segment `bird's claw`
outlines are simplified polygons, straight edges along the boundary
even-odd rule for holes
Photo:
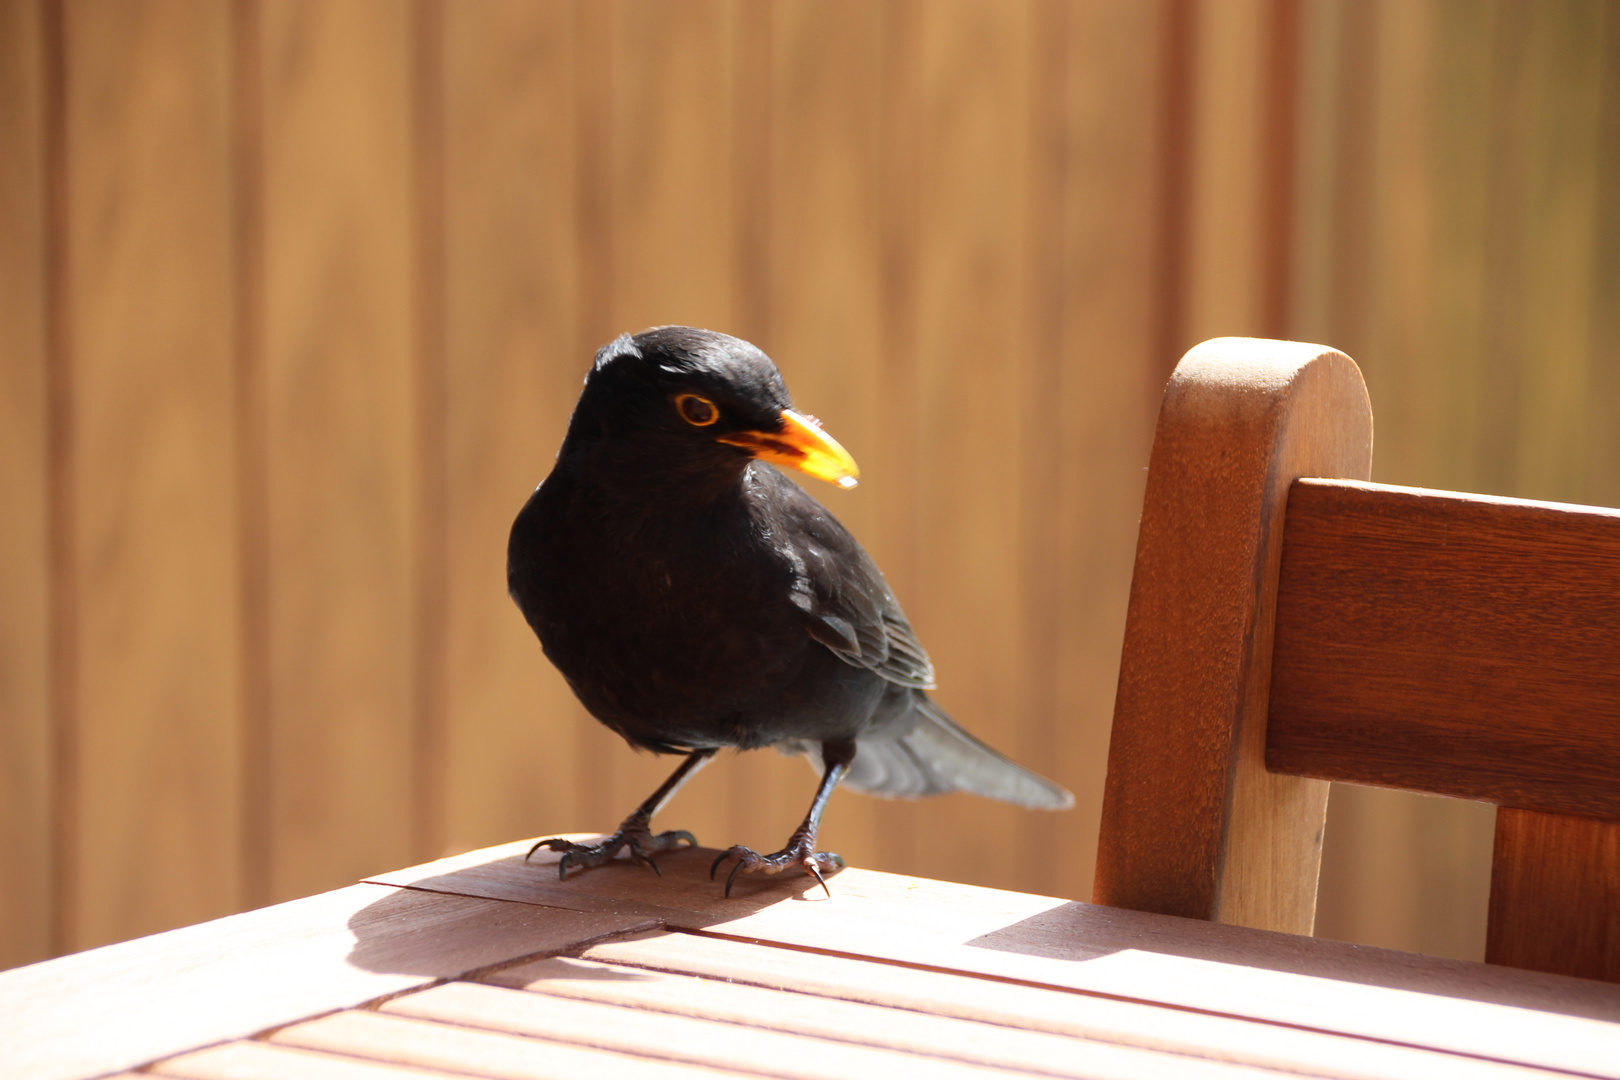
[[[737,845],[721,853],[711,865],[710,877],[713,881],[720,867],[729,857],[737,860],[727,878],[724,895],[728,899],[739,873],[757,873],[773,875],[794,867],[802,868],[816,879],[831,899],[831,893],[825,878],[844,868],[845,861],[835,853],[814,851],[809,845],[794,843],[783,850],[770,855],[762,855],[742,845]]]
[[[558,865],[559,879],[565,879],[570,866],[587,868],[599,866],[611,861],[621,849],[628,848],[632,861],[648,866],[661,877],[661,869],[651,854],[677,849],[683,840],[688,846],[697,847],[697,841],[689,831],[673,830],[653,835],[645,824],[628,823],[615,833],[596,843],[582,844],[556,837],[542,839],[536,842],[525,856],[525,862],[542,847],[563,853]]]

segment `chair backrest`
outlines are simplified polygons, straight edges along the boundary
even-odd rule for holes
[[[1094,900],[1099,903],[1305,934],[1312,930],[1328,781],[1338,780],[1454,796],[1498,804],[1486,960],[1515,966],[1620,982],[1620,511],[1370,484],[1372,414],[1360,373],[1347,356],[1321,346],[1251,339],[1216,339],[1187,353],[1166,388],[1149,468],[1111,741]]]

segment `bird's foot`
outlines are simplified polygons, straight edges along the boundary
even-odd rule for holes
[[[628,848],[632,861],[649,867],[661,877],[661,869],[651,855],[678,848],[682,840],[689,846],[698,846],[695,837],[683,829],[653,834],[647,823],[633,818],[620,827],[618,831],[597,843],[582,844],[559,838],[548,838],[537,841],[525,857],[525,861],[542,847],[563,853],[558,865],[560,879],[565,877],[570,866],[585,868],[600,866],[612,860],[621,849]]]
[[[786,848],[771,855],[762,855],[749,848],[739,845],[732,847],[717,857],[711,866],[711,881],[715,878],[718,869],[728,859],[733,858],[737,860],[726,880],[725,895],[728,899],[734,883],[740,873],[762,873],[772,875],[797,866],[815,877],[830,899],[831,895],[824,876],[833,874],[845,867],[845,861],[835,853],[814,851],[814,840],[796,835]]]

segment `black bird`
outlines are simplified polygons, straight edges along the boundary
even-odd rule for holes
[[[598,351],[552,471],[514,520],[508,547],[508,589],[549,656],[590,713],[637,748],[686,755],[678,769],[605,840],[590,845],[549,838],[534,845],[565,853],[558,867],[601,865],[627,846],[633,859],[658,868],[651,856],[695,839],[683,830],[652,834],[649,821],[682,784],[724,747],[776,749],[809,757],[823,776],[806,818],[781,851],[766,856],[736,845],[714,862],[735,858],[726,893],[740,871],[773,874],[798,865],[820,880],[844,862],[814,848],[820,817],[835,785],[888,797],[916,797],[962,790],[1029,807],[1061,810],[1074,802],[1069,792],[1006,759],[965,732],[930,699],[934,670],[873,559],[821,504],[770,465],[785,466],[848,488],[857,482],[856,463],[812,418],[795,413],[776,365],[751,343],[711,331],[670,325],[620,337]]]

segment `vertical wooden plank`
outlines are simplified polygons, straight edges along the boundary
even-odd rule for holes
[[[821,417],[862,466],[863,484],[850,493],[811,482],[805,486],[843,522],[886,569],[890,564],[883,510],[909,481],[885,453],[884,426],[894,421],[883,391],[882,221],[880,216],[883,7],[858,0],[787,0],[772,7],[768,56],[769,95],[768,348],[782,369],[798,406]],[[808,807],[815,777],[803,762],[761,752],[742,761],[731,792],[734,821],[767,820],[772,851],[781,844]],[[824,819],[821,847],[841,853],[852,865],[881,865],[881,821],[888,804],[854,794],[839,794]]]
[[[1183,349],[1208,338],[1230,335],[1265,336],[1265,220],[1261,198],[1264,180],[1268,16],[1274,0],[1228,0],[1218,6],[1195,4],[1189,215]]]
[[[918,195],[923,173],[922,1],[890,0],[881,6],[877,125],[880,139],[874,164],[878,180],[880,324],[882,362],[878,370],[876,389],[885,413],[866,456],[894,477],[885,487],[876,522],[873,549],[893,590],[914,616],[922,591],[917,562],[921,495],[916,477],[921,456],[918,373],[920,324],[919,287],[921,211]],[[921,808],[906,802],[889,802],[873,809],[880,868],[897,871],[915,863],[913,855]]]
[[[1590,386],[1585,405],[1589,440],[1583,501],[1620,507],[1620,426],[1608,421],[1620,412],[1620,366],[1611,361],[1613,342],[1620,340],[1620,200],[1606,196],[1620,188],[1620,15],[1610,6],[1602,6],[1600,80],[1601,105],[1596,138],[1599,199],[1594,217],[1595,251],[1590,288]]]
[[[479,0],[445,7],[448,459],[448,844],[457,851],[542,832],[612,828],[581,809],[582,773],[575,765],[582,725],[595,726],[547,659],[504,588],[505,544],[513,516],[550,467],[587,365],[576,330],[574,25],[578,10],[563,0]]]
[[[271,586],[268,551],[268,399],[265,364],[264,216],[262,23],[260,0],[236,0],[232,7],[236,235],[234,239],[235,351],[235,397],[238,549],[241,608],[240,633],[243,777],[241,858],[245,906],[252,908],[270,904],[273,815],[271,808],[271,728],[269,619]]]
[[[77,639],[75,910],[64,944],[80,948],[225,914],[239,904],[240,764],[234,485],[231,166],[228,8],[201,0],[131,4],[81,2],[66,6],[67,274],[72,324],[74,591]]]
[[[1536,7],[1503,2],[1496,6],[1488,54],[1486,163],[1490,171],[1486,183],[1486,212],[1482,228],[1484,284],[1480,322],[1483,331],[1477,363],[1482,375],[1473,453],[1480,491],[1524,495],[1516,480],[1524,371],[1521,364],[1519,330],[1525,311],[1524,255],[1527,236],[1522,227],[1531,164],[1521,157],[1529,149],[1533,74],[1530,63],[1531,27],[1538,16]]]
[[[1588,461],[1594,437],[1584,403],[1592,391],[1594,368],[1613,365],[1612,343],[1594,343],[1591,304],[1615,301],[1594,294],[1600,204],[1615,200],[1615,189],[1601,187],[1599,167],[1605,19],[1614,15],[1590,0],[1560,0],[1536,6],[1529,44],[1532,85],[1527,89],[1530,123],[1527,144],[1517,150],[1527,171],[1525,205],[1519,219],[1523,235],[1523,318],[1517,330],[1518,361],[1527,369],[1519,404],[1521,432],[1515,469],[1520,492],[1539,498],[1580,502],[1588,498]]]
[[[7,510],[0,518],[0,969],[48,957],[52,930],[52,765],[48,682],[50,642],[47,466],[46,303],[45,47],[38,4],[22,0],[0,1],[0,502]]]
[[[1499,29],[1501,4],[1479,4],[1446,0],[1432,5],[1433,30],[1427,34],[1435,49],[1429,60],[1432,105],[1428,121],[1430,172],[1424,183],[1433,190],[1434,226],[1430,330],[1424,349],[1445,391],[1425,403],[1393,404],[1405,410],[1400,428],[1386,424],[1377,477],[1388,481],[1473,491],[1498,491],[1484,475],[1479,453],[1489,373],[1482,362],[1488,331],[1487,248],[1493,168],[1491,142],[1495,110],[1480,106],[1493,94],[1492,54]],[[1370,357],[1375,391],[1409,365],[1422,363],[1417,357]],[[1426,445],[1435,456],[1427,459],[1406,450],[1419,435],[1406,429],[1416,423],[1434,434]]]
[[[618,64],[615,35],[620,16],[620,0],[604,0],[600,3],[575,7],[573,50],[574,92],[574,242],[576,289],[574,364],[582,382],[594,350],[622,332],[614,305],[615,222],[614,147],[615,72]],[[613,775],[625,744],[590,717],[580,706],[574,714],[575,769],[596,781],[580,787],[574,803],[586,829],[610,830],[642,798],[621,807],[617,786],[601,782],[601,777]],[[568,393],[570,411],[579,391]]]
[[[1504,807],[1498,810],[1490,891],[1490,924],[1485,955],[1486,962],[1620,983],[1620,822],[1547,814]]]
[[[1491,858],[1489,840],[1496,809],[1486,804],[1440,798],[1408,792],[1335,784],[1330,798],[1319,892],[1317,936],[1476,961],[1483,958]]]
[[[606,236],[611,292],[606,311],[608,331],[591,349],[614,335],[672,322],[730,332],[735,326],[732,215],[731,73],[735,6],[720,0],[671,5],[649,0],[624,0],[609,11],[606,38],[609,105],[604,182],[608,195]],[[596,797],[593,828],[610,829],[675,767],[676,759],[628,752],[621,740],[594,730],[580,743]],[[747,765],[728,753],[678,797],[666,814],[708,843],[781,844],[764,831],[739,833],[728,820],[726,793],[734,770]],[[576,359],[581,377],[589,364],[588,353]]]
[[[1156,356],[1155,176],[1162,147],[1144,118],[1157,114],[1163,103],[1162,35],[1167,31],[1164,5],[1117,5],[1106,0],[1084,0],[1065,4],[1062,130],[1060,222],[1032,221],[1031,228],[1061,229],[1060,311],[1055,462],[1050,491],[1026,494],[1023,512],[1026,537],[1050,536],[1056,544],[1051,572],[1036,562],[1027,590],[1045,589],[1057,609],[1056,654],[1041,661],[1055,666],[1056,700],[1024,709],[1018,745],[1007,748],[1062,779],[1077,796],[1074,812],[1033,819],[1054,859],[1027,849],[1018,887],[1053,895],[1088,897],[1091,893],[1112,710],[1147,457],[1161,386],[1146,375],[1170,360]],[[1026,404],[1027,424],[1053,423],[1050,402],[1034,397]],[[1031,635],[1051,632],[1034,625]]]
[[[1450,189],[1437,187],[1434,154],[1435,63],[1441,44],[1436,8],[1431,3],[1380,6],[1369,21],[1366,81],[1344,91],[1363,100],[1362,109],[1370,113],[1364,149],[1370,182],[1367,200],[1350,208],[1359,215],[1358,228],[1367,238],[1356,273],[1360,276],[1359,348],[1368,357],[1369,385],[1385,437],[1380,440],[1378,460],[1386,475],[1432,474],[1443,427],[1434,422],[1434,403],[1445,396],[1446,368],[1437,364],[1391,362],[1393,358],[1427,356],[1439,343],[1434,340],[1436,204],[1452,197]]]
[[[729,72],[734,61],[730,48],[736,13],[722,0],[704,0],[676,6],[649,0],[623,0],[614,26],[612,174],[615,320],[628,332],[659,324],[680,323],[725,331],[733,325],[732,237]]]
[[[976,735],[999,747],[1016,741],[1021,635],[1019,473],[1026,447],[1020,415],[1030,360],[1022,300],[1027,280],[1021,245],[1028,199],[1030,6],[966,2],[918,9],[920,94],[916,317],[918,438],[917,598],[907,608],[939,671],[938,701]],[[920,809],[909,865],[954,880],[985,883],[1011,880],[1025,855],[1018,840],[1023,812],[965,795],[951,795]]]
[[[262,8],[266,410],[269,509],[272,897],[306,895],[412,858],[413,698],[412,583],[417,568],[412,330],[410,11],[405,3],[337,2],[270,3]]]
[[[409,38],[411,137],[412,389],[414,410],[413,569],[411,588],[412,688],[411,842],[418,858],[435,858],[451,852],[445,845],[448,810],[448,626],[449,583],[448,422],[446,255],[446,105],[444,24],[446,16],[443,0],[413,0]]]
[[[1018,387],[1021,440],[1016,497],[1018,501],[1016,567],[1021,623],[1018,665],[1011,673],[1017,725],[1003,751],[1061,778],[1072,790],[1073,780],[1055,769],[1069,732],[1085,729],[1062,722],[1064,622],[1069,610],[1061,591],[1063,584],[1062,451],[1070,420],[1066,409],[1054,418],[1051,402],[1063,400],[1067,295],[1068,214],[1066,200],[1070,102],[1068,93],[1070,5],[1054,0],[1033,0],[1023,30],[1028,36],[1023,111],[1027,149],[1021,227],[1013,248],[1023,264],[1022,309],[1017,317],[1023,329],[1023,376]],[[1014,882],[1025,891],[1057,892],[1076,883],[1074,874],[1093,851],[1058,860],[1042,858],[1046,851],[1071,849],[1054,842],[1061,824],[1071,824],[1073,813],[1033,815],[1018,827]]]

